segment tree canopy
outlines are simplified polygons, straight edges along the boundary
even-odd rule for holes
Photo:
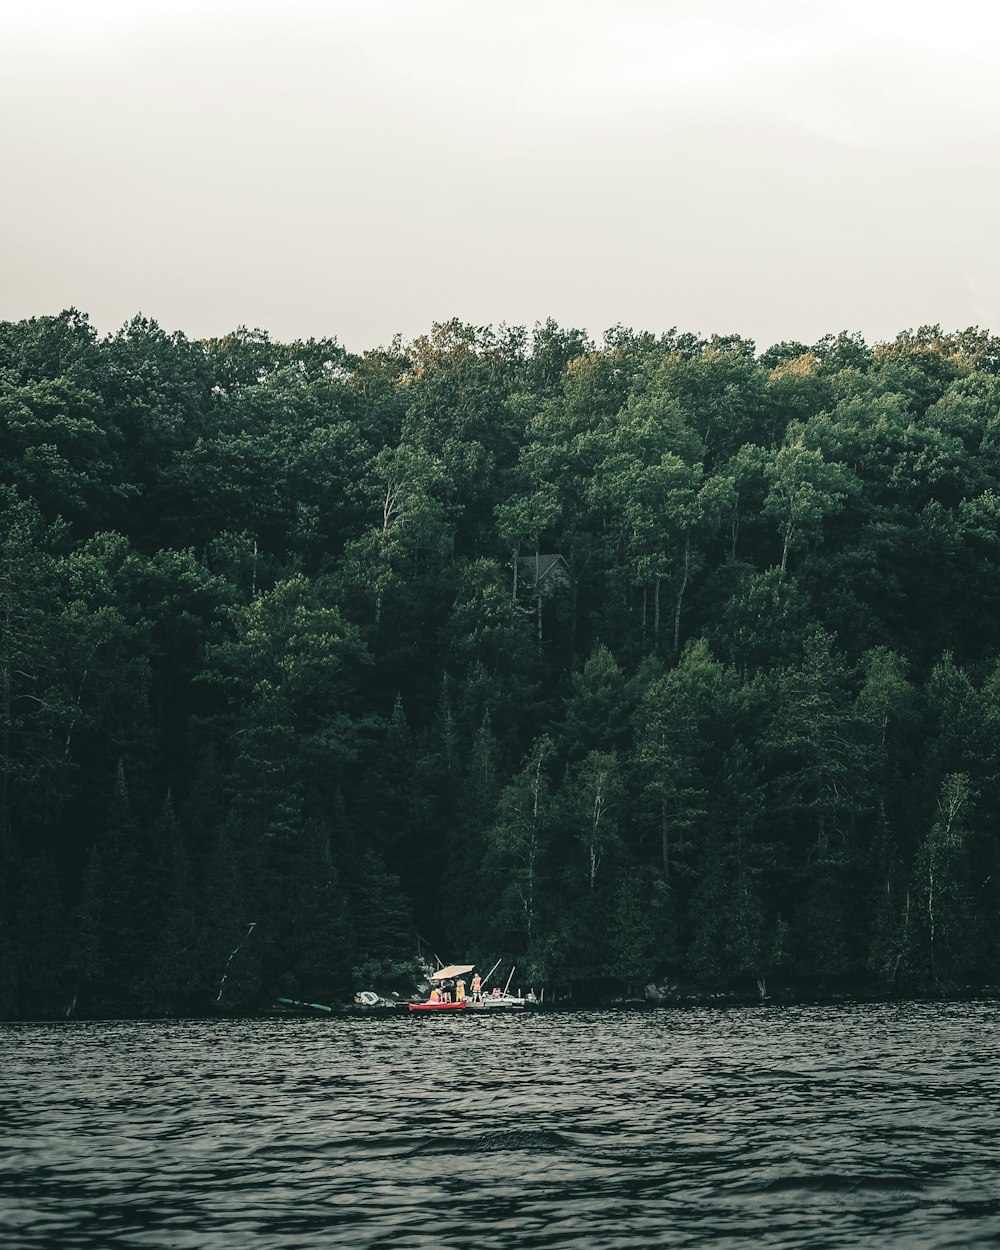
[[[279,344],[257,329],[197,342],[140,317],[103,339],[77,309],[0,328],[0,1016],[176,1012],[265,1003],[276,994],[331,1000],[393,980],[420,945],[465,960],[514,960],[524,980],[586,995],[681,979],[716,988],[859,986],[904,992],[984,983],[1000,953],[1000,341],[983,331],[921,326],[875,346],[847,333],[765,349],[738,338],[610,329],[599,344],[580,328],[434,325],[427,334],[354,355],[332,340]]]

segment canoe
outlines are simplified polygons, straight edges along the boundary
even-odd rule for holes
[[[410,1011],[432,1011],[455,1010],[465,1009],[468,1005],[468,1000],[460,1000],[448,1002],[442,1001],[434,1002],[410,1003],[408,1006]]]

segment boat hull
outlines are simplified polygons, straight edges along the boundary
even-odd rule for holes
[[[408,1004],[408,1007],[411,1012],[433,1012],[462,1010],[467,1008],[468,1004],[467,1000],[461,1000],[450,1002],[435,1002],[413,1003]]]

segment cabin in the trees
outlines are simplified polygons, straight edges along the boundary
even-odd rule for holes
[[[548,554],[518,558],[517,578],[520,589],[534,598],[548,599],[570,587],[571,581],[569,566],[562,554]]]
[[[560,553],[517,558],[514,567],[514,599],[522,596],[530,601],[536,614],[538,643],[542,642],[542,604],[570,588],[571,576],[567,561]]]

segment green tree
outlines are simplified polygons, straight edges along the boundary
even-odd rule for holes
[[[91,851],[84,879],[79,918],[79,934],[72,965],[78,980],[81,1001],[90,1012],[137,1012],[145,1006],[142,987],[151,954],[149,908],[152,903],[149,852],[132,808],[122,763],[118,765],[102,834]]]
[[[734,983],[752,977],[763,998],[768,977],[783,965],[787,956],[787,926],[770,910],[766,876],[775,869],[775,850],[762,839],[766,799],[759,772],[747,747],[738,741],[723,759],[713,800],[711,826],[702,845],[696,869],[697,882],[691,898],[691,935],[690,964],[697,975],[717,983]]]
[[[967,774],[953,773],[944,778],[938,799],[937,816],[919,850],[915,865],[915,883],[919,893],[926,946],[927,971],[934,984],[953,984],[957,978],[967,974],[973,965],[971,912],[967,875],[971,809],[977,797]]]
[[[619,807],[622,799],[622,782],[619,762],[616,753],[590,751],[581,762],[570,786],[570,807],[576,835],[585,852],[589,892],[593,895],[598,871],[604,859],[618,842]]]
[[[787,444],[775,453],[765,472],[771,487],[763,503],[763,514],[774,519],[778,526],[782,544],[780,563],[781,575],[785,574],[790,551],[795,547],[820,537],[824,520],[839,510],[847,497],[855,488],[853,475],[845,466],[825,460],[821,452],[804,446],[801,439]]]
[[[627,680],[616,658],[606,646],[598,644],[582,669],[570,675],[572,694],[563,700],[561,743],[570,760],[578,761],[589,752],[608,752],[624,748],[629,741],[636,696],[634,685]]]
[[[856,716],[847,687],[848,671],[830,636],[819,629],[806,636],[802,664],[776,675],[768,747],[775,754],[784,813],[804,851],[811,843],[813,852],[821,858],[830,854],[832,846],[841,845],[863,776],[863,756],[860,746]]]
[[[553,742],[546,734],[534,742],[521,770],[503,790],[498,799],[496,819],[486,834],[488,851],[495,862],[503,900],[509,908],[512,903],[516,914],[510,919],[529,948],[537,935],[538,908],[543,858],[551,837],[554,814],[554,803],[546,770],[553,754]]]
[[[703,639],[689,642],[677,667],[651,682],[639,707],[636,758],[644,789],[644,803],[649,823],[657,832],[658,867],[664,881],[669,883],[675,862],[685,863],[705,825],[710,793],[716,777],[718,758],[732,738],[738,712],[738,684],[734,673],[715,661]]]
[[[380,624],[386,595],[400,580],[422,551],[442,553],[449,544],[444,508],[434,492],[442,487],[444,467],[425,450],[401,445],[394,449],[384,449],[376,455],[370,467],[366,487],[372,509],[378,513],[377,523],[362,536],[349,542],[344,550],[348,584],[374,595],[375,625]]]

